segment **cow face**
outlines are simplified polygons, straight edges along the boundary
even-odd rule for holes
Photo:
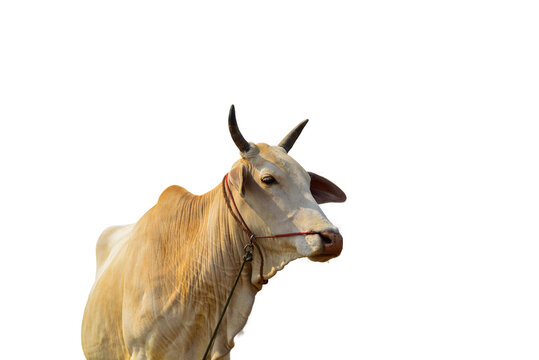
[[[304,232],[317,232],[315,234],[263,239],[257,239],[267,263],[264,267],[265,276],[270,277],[292,260],[301,257],[307,257],[314,261],[326,261],[339,255],[342,249],[342,237],[337,229],[327,218],[318,204],[329,202],[344,202],[347,196],[332,182],[312,172],[308,172],[296,161],[288,153],[307,121],[297,126],[277,147],[261,143],[255,145],[244,140],[236,124],[234,108],[232,106],[229,124],[232,136],[241,152],[242,158],[236,162],[229,173],[229,180],[234,190],[234,196],[238,198],[238,208],[248,225],[255,234],[260,236]]]

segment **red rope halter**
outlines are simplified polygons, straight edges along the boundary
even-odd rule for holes
[[[245,253],[243,259],[240,269],[237,275],[233,286],[226,300],[225,304],[202,359],[205,360],[211,348],[216,335],[227,309],[242,272],[246,263],[252,261],[252,255],[253,245],[256,247],[260,254],[261,261],[260,272],[261,284],[266,284],[268,281],[263,276],[263,265],[264,265],[262,253],[258,245],[254,240],[262,238],[275,238],[302,235],[319,234],[316,232],[306,232],[288,233],[273,235],[261,236],[257,236],[249,229],[237,207],[228,183],[228,172],[224,178],[222,183],[223,193],[227,207],[235,220],[240,226],[249,236],[249,243],[244,248]],[[236,212],[232,210],[229,199],[231,200]]]
[[[249,236],[250,242],[247,246],[251,245],[255,245],[261,257],[261,262],[260,273],[261,281],[264,285],[268,282],[263,276],[263,259],[262,254],[258,245],[254,240],[258,239],[287,237],[299,235],[309,235],[318,234],[318,232],[310,231],[304,232],[300,232],[277,234],[268,235],[262,236],[255,235],[250,229],[246,223],[238,209],[232,193],[229,186],[228,172],[223,179],[223,193],[229,210],[231,214],[235,220],[240,226],[245,233]],[[230,205],[230,201],[235,209],[233,210]]]

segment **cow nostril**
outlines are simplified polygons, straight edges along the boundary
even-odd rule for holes
[[[343,239],[340,233],[332,231],[323,231],[319,233],[321,241],[322,248],[320,254],[325,256],[334,257],[339,256],[342,250],[343,244]]]
[[[321,238],[323,247],[326,249],[335,248],[333,247],[342,248],[342,237],[339,233],[331,231],[324,231],[319,233],[319,234]]]
[[[322,241],[326,244],[330,244],[334,241],[333,240],[326,236],[322,235],[321,234]]]

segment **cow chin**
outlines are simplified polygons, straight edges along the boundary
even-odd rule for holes
[[[339,255],[332,255],[316,254],[318,255],[313,255],[308,257],[309,260],[316,262],[325,262],[338,256]]]

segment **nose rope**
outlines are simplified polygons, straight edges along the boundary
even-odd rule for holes
[[[229,186],[228,172],[223,179],[223,193],[229,210],[233,216],[233,217],[243,230],[243,231],[247,233],[252,240],[258,239],[271,238],[277,238],[294,236],[299,235],[308,235],[319,234],[319,232],[310,231],[302,232],[285,233],[281,234],[277,234],[262,236],[258,236],[253,233],[248,226],[239,211]],[[234,207],[235,213],[230,206],[230,201]],[[229,196],[227,195],[227,191],[225,191],[225,184],[228,191]]]

